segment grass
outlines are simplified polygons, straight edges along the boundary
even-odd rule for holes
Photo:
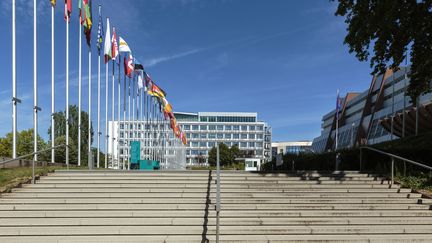
[[[32,167],[19,167],[17,168],[4,168],[0,169],[0,192],[4,192],[8,191],[12,188],[16,187],[20,184],[30,182],[32,175]],[[36,177],[45,175],[59,169],[66,169],[66,167],[60,166],[45,166],[41,167],[35,167],[35,175]],[[81,167],[72,167],[71,165],[71,169],[78,169]]]

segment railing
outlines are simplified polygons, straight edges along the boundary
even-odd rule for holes
[[[359,167],[361,172],[362,168],[363,150],[364,149],[376,152],[390,157],[391,159],[391,185],[395,184],[394,183],[394,170],[395,160],[399,160],[404,162],[404,167],[406,171],[406,163],[411,163],[409,164],[415,165],[422,168],[427,169],[431,172],[432,172],[432,167],[423,164],[409,159],[404,158],[400,156],[386,152],[374,148],[368,147],[360,147],[360,162]]]
[[[15,158],[10,159],[0,162],[2,164],[4,164],[12,162],[26,158],[38,154],[58,148],[62,147],[66,147],[66,145],[58,145],[53,147],[45,149],[35,152],[25,155],[20,156]],[[31,181],[33,185],[35,181],[35,161],[33,158],[32,163],[32,179]],[[69,165],[67,165],[68,167],[69,169]]]

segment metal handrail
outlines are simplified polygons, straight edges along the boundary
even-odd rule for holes
[[[372,151],[391,157],[391,185],[395,184],[394,183],[394,165],[395,159],[397,159],[423,168],[432,171],[432,167],[423,164],[406,158],[390,153],[380,150],[371,147],[363,146],[365,147],[360,147],[360,172],[362,169],[362,150],[365,149]]]
[[[0,162],[2,164],[4,164],[19,160],[35,155],[43,152],[50,151],[50,150],[62,147],[66,147],[68,145],[63,144],[61,145],[56,145],[56,146],[45,149],[38,151],[25,155],[20,156],[15,158],[10,159]],[[35,161],[33,158],[32,163],[32,184],[34,184],[35,180]]]

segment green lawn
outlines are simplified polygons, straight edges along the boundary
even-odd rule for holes
[[[0,169],[0,192],[6,191],[17,186],[21,183],[24,183],[31,180],[32,172],[32,167],[19,167],[17,168],[10,168]],[[38,176],[45,175],[58,169],[66,169],[66,167],[58,166],[46,166],[42,167],[35,167],[35,175]],[[77,167],[73,167],[73,169],[77,169]]]

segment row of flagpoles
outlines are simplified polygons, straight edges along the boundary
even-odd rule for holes
[[[187,143],[185,134],[180,128],[176,121],[171,105],[166,98],[166,94],[151,78],[137,59],[133,57],[131,49],[123,38],[119,37],[117,42],[116,28],[112,28],[112,36],[110,32],[111,28],[109,18],[106,18],[106,30],[104,34],[104,26],[101,13],[101,4],[98,9],[98,30],[96,42],[98,53],[97,84],[97,154],[96,163],[97,167],[101,166],[100,156],[101,144],[100,140],[102,133],[100,118],[101,104],[101,81],[100,77],[101,65],[101,52],[103,47],[105,70],[105,155],[104,167],[108,169],[108,154],[109,134],[108,127],[109,85],[108,76],[109,62],[112,61],[111,106],[111,165],[114,165],[114,132],[115,110],[115,64],[118,64],[117,103],[117,138],[120,139],[120,123],[122,122],[128,137],[130,124],[132,123],[133,140],[135,136],[135,120],[140,119],[150,125],[155,121],[168,120],[175,136],[184,144]],[[88,137],[88,165],[92,167],[91,145],[92,97],[91,93],[92,65],[91,39],[92,21],[92,5],[91,0],[79,0],[78,4],[79,14],[79,45],[78,54],[79,58],[78,77],[78,159],[77,164],[81,166],[81,128],[82,69],[81,65],[82,55],[81,41],[82,31],[85,35],[88,51]],[[17,156],[16,148],[17,140],[17,104],[21,102],[17,97],[16,82],[16,57],[15,0],[12,0],[12,110],[13,158]],[[66,164],[69,165],[69,127],[70,123],[69,110],[69,28],[72,11],[72,0],[64,0],[64,16],[66,24],[66,128]],[[37,152],[38,116],[40,109],[38,105],[37,60],[37,1],[33,0],[34,8],[34,33],[33,37],[34,51],[33,81],[34,101],[34,152]],[[55,111],[54,52],[55,43],[54,38],[54,12],[57,0],[50,0],[51,6],[51,108],[51,146],[55,147],[55,122],[54,115]],[[124,56],[123,121],[121,121],[121,52]],[[117,162],[120,166],[120,144],[117,140]],[[130,119],[131,89],[132,91],[132,121]],[[52,148],[51,162],[55,162],[55,150]],[[126,103],[128,103],[128,118],[126,121]],[[122,169],[128,168],[123,158]],[[128,78],[128,91],[126,95],[126,82]],[[36,153],[33,160],[37,160]]]

